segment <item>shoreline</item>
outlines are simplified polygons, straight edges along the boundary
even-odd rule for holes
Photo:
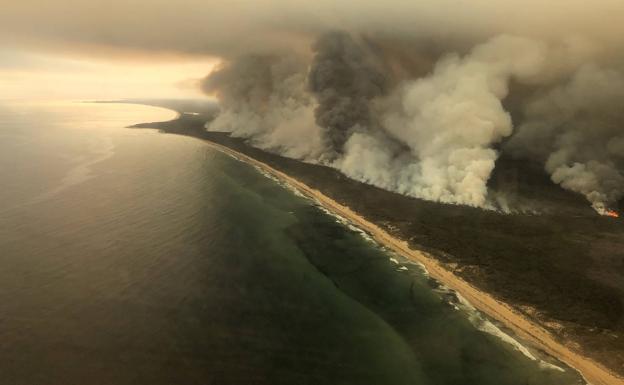
[[[624,384],[624,380],[597,362],[574,351],[559,342],[547,331],[534,321],[527,318],[514,309],[509,305],[498,300],[489,294],[478,289],[448,270],[439,262],[435,259],[418,250],[411,249],[407,242],[396,238],[349,208],[340,204],[317,190],[312,188],[296,179],[260,161],[226,146],[203,138],[209,145],[219,151],[262,170],[295,188],[308,197],[316,201],[329,211],[344,218],[367,233],[377,242],[384,247],[424,266],[431,277],[463,297],[478,310],[500,323],[521,338],[527,341],[536,348],[557,359],[579,372],[588,384],[595,385],[613,385]]]

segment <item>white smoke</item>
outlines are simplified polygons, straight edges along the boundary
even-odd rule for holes
[[[624,154],[624,135],[618,135],[618,124],[624,116],[617,104],[624,99],[624,80],[619,72],[581,65],[593,54],[583,40],[574,40],[558,45],[521,37],[502,35],[474,47],[464,55],[453,53],[442,56],[426,76],[410,78],[410,69],[395,68],[399,62],[366,39],[355,39],[343,32],[331,32],[320,37],[310,61],[292,54],[251,55],[229,62],[205,79],[204,89],[220,98],[222,113],[206,126],[210,130],[231,132],[233,136],[246,138],[255,146],[290,157],[332,165],[351,178],[406,195],[447,203],[502,209],[494,197],[488,199],[487,183],[495,166],[503,139],[513,136],[502,148],[543,163],[555,183],[585,196],[600,213],[624,194],[624,178],[617,169]],[[512,82],[531,88],[519,131],[515,133],[511,116],[503,104]]]
[[[624,177],[620,171],[624,154],[624,133],[621,128],[624,121],[624,111],[621,107],[624,100],[624,78],[621,73],[591,65],[584,65],[576,72],[567,83],[557,86],[540,96],[531,100],[526,109],[526,120],[519,128],[517,137],[510,143],[518,153],[528,151],[530,156],[541,157],[552,180],[564,188],[584,195],[598,212],[604,213],[607,208],[624,195]]]
[[[312,161],[320,157],[323,147],[321,129],[314,123],[314,105],[311,97],[306,90],[306,66],[300,59],[290,56],[246,56],[214,72],[204,81],[203,86],[206,92],[216,94],[220,101],[221,111],[217,118],[207,124],[207,130],[231,132],[232,136],[250,139],[254,146],[290,157]]]
[[[430,76],[405,83],[398,90],[398,105],[383,115],[382,125],[391,137],[408,147],[410,154],[397,156],[392,153],[393,148],[372,137],[352,137],[348,144],[345,159],[340,166],[341,170],[350,176],[409,195],[431,200],[482,207],[487,203],[487,181],[494,167],[497,153],[491,146],[512,133],[511,118],[500,102],[508,94],[508,83],[512,77],[521,80],[536,76],[543,67],[547,49],[545,45],[528,39],[502,36],[475,47],[467,56],[449,55],[438,62]]]

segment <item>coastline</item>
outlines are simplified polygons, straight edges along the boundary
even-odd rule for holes
[[[209,145],[217,150],[258,168],[270,174],[295,188],[305,195],[315,200],[326,209],[346,219],[369,234],[381,245],[407,258],[423,265],[427,270],[430,276],[457,293],[463,297],[477,309],[502,324],[537,348],[558,359],[579,372],[590,385],[611,385],[624,384],[624,379],[619,377],[597,362],[574,351],[558,341],[547,331],[535,322],[528,319],[510,306],[496,299],[491,295],[478,289],[448,270],[437,260],[420,251],[410,248],[407,242],[396,238],[349,208],[335,201],[317,190],[312,188],[287,174],[249,156],[223,145],[203,138]]]

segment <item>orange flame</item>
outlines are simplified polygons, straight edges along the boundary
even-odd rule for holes
[[[619,215],[616,211],[610,210],[606,210],[604,215],[615,218],[618,218],[619,216]]]

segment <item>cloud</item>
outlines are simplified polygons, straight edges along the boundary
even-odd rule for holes
[[[264,52],[285,49],[306,52],[319,34],[330,30],[343,29],[355,34],[372,35],[380,39],[424,43],[434,41],[440,44],[468,47],[498,34],[512,34],[541,39],[560,40],[577,35],[593,40],[607,50],[621,46],[624,29],[618,15],[624,14],[624,3],[618,0],[597,0],[590,4],[580,0],[555,1],[520,0],[461,2],[449,0],[402,1],[342,0],[293,1],[289,0],[236,0],[224,1],[182,0],[174,2],[167,0],[117,0],[76,2],[72,0],[23,0],[3,4],[0,20],[0,35],[7,44],[32,44],[67,49],[91,49],[92,45],[151,51],[169,51],[233,57],[252,52]]]

